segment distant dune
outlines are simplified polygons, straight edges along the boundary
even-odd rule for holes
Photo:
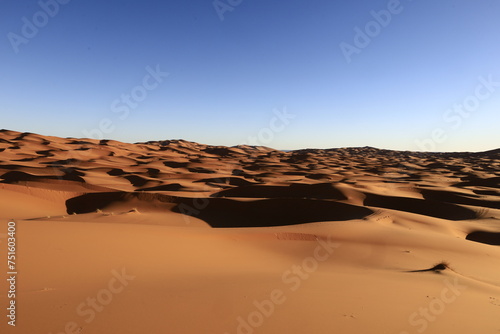
[[[170,140],[131,144],[110,140],[61,138],[0,129],[0,235],[7,233],[7,221],[17,221],[19,247],[18,324],[7,333],[60,333],[70,328],[73,333],[388,333],[400,334],[419,333],[500,333],[500,275],[500,149],[473,153],[430,153],[383,150],[370,147],[286,151],[243,145],[231,147],[212,146],[180,140]],[[121,289],[112,289],[110,283],[122,269],[128,273]],[[3,273],[7,249],[3,241],[0,250]],[[1,293],[9,291],[4,279]],[[88,298],[98,301],[93,307]]]

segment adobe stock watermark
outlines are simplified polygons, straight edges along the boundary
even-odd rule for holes
[[[109,280],[105,288],[100,290],[93,296],[88,298],[76,307],[76,314],[82,318],[80,322],[70,321],[66,323],[63,330],[54,334],[72,334],[81,332],[84,326],[83,323],[89,324],[96,318],[97,314],[104,311],[107,306],[111,303],[116,295],[122,293],[131,281],[135,280],[135,276],[128,275],[123,267],[120,272],[116,270],[112,270],[111,273],[113,277]]]
[[[362,50],[369,46],[373,39],[380,35],[384,28],[387,28],[392,21],[393,17],[402,13],[404,8],[400,0],[389,0],[385,9],[377,11],[373,10],[369,12],[373,19],[368,22],[364,25],[363,29],[357,26],[353,27],[355,33],[352,44],[345,42],[341,42],[339,45],[343,55],[349,65],[352,61],[352,56],[355,54],[360,54]]]
[[[150,92],[158,88],[161,83],[169,76],[169,72],[164,72],[160,69],[160,65],[156,65],[156,67],[147,66],[145,69],[146,73],[143,78],[140,84],[135,86],[127,93],[122,93],[120,97],[112,101],[110,108],[112,113],[117,114],[117,118],[122,121],[126,120],[129,116],[132,110],[136,109],[142,101],[144,101],[148,96]],[[88,138],[101,140],[104,139],[104,135],[112,133],[116,128],[115,124],[116,120],[106,117],[99,121],[95,128],[88,130],[86,129],[82,130],[84,137]]]
[[[456,276],[453,280],[447,278],[444,282],[445,288],[442,289],[438,297],[431,300],[426,307],[420,307],[418,311],[413,312],[408,319],[409,324],[411,325],[417,333],[422,333],[429,327],[430,323],[435,322],[442,313],[446,310],[447,306],[456,301],[457,299],[467,287],[459,284],[459,280]],[[402,331],[398,334],[410,334],[413,332],[406,331]]]
[[[315,248],[312,255],[304,259],[300,265],[293,265],[281,275],[282,284],[286,285],[287,289],[282,289],[278,288],[274,289],[269,293],[269,297],[262,300],[253,300],[253,310],[245,316],[241,316],[237,317],[236,334],[251,334],[265,323],[266,319],[270,318],[274,313],[277,307],[285,303],[287,299],[287,295],[298,290],[304,281],[310,278],[312,274],[318,270],[320,263],[324,262],[331,257],[334,252],[340,245],[329,238],[324,240],[317,238],[318,245]],[[229,332],[224,333],[229,334]]]
[[[220,21],[224,21],[225,17],[224,16],[227,11],[231,12],[244,1],[242,0],[213,0],[212,4],[220,20]]]
[[[105,117],[100,120],[94,128],[90,129],[83,129],[82,133],[85,138],[103,140],[105,135],[114,132],[116,128],[116,122],[126,120],[129,116],[132,110],[137,108],[141,102],[145,100],[150,92],[158,88],[165,78],[169,76],[169,72],[164,72],[160,69],[160,65],[157,64],[155,68],[148,66],[145,69],[146,73],[140,83],[132,88],[129,93],[122,93],[120,97],[112,101],[110,108],[111,112],[117,115],[113,118]],[[78,151],[68,151],[65,155],[74,159],[80,160],[79,163],[89,156],[91,152],[84,150],[80,150]],[[54,170],[58,170],[59,166],[53,166]]]
[[[257,134],[252,136],[248,136],[246,140],[243,144],[245,145],[258,146],[262,146],[270,144],[274,139],[275,135],[285,130],[286,128],[296,116],[293,114],[288,112],[285,106],[282,110],[274,109],[273,113],[274,116],[270,119],[268,126],[260,129]]]
[[[482,76],[478,77],[479,82],[475,88],[474,93],[464,98],[460,103],[456,103],[450,108],[445,111],[442,117],[448,128],[440,127],[434,128],[428,138],[421,139],[416,139],[414,142],[421,151],[435,151],[439,144],[442,144],[449,139],[448,133],[450,129],[455,130],[459,129],[462,125],[465,119],[469,118],[472,114],[480,108],[481,102],[490,98],[497,90],[500,86],[500,82],[494,80],[493,75],[491,74],[486,77]]]
[[[261,146],[270,144],[274,139],[276,134],[282,132],[290,125],[292,120],[295,119],[296,115],[288,112],[286,107],[283,107],[282,110],[276,109],[273,110],[273,115],[269,121],[268,126],[262,128],[254,135],[248,136],[242,145]],[[191,223],[189,218],[199,215],[200,211],[206,208],[209,204],[209,200],[205,198],[198,198],[194,197],[191,205],[184,203],[179,204],[178,209],[181,214],[183,214],[183,220],[188,225]],[[220,171],[220,173],[225,173],[229,175],[237,176],[241,174],[241,169],[236,172],[234,170],[238,165],[226,165],[226,166],[224,171]],[[224,183],[224,177],[221,177],[219,182]],[[210,186],[206,185],[208,191]]]
[[[20,50],[19,48],[21,45],[25,45],[29,43],[29,41],[36,37],[41,29],[43,28],[49,23],[50,19],[55,17],[59,13],[61,6],[68,4],[71,0],[40,0],[38,2],[39,10],[33,14],[31,18],[24,16],[21,18],[22,24],[19,34],[12,32],[7,33],[7,37],[11,45],[14,52],[18,54]]]

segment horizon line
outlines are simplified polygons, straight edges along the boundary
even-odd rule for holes
[[[383,151],[403,152],[420,153],[434,153],[438,154],[447,153],[445,154],[454,153],[497,153],[494,151],[500,151],[500,148],[495,148],[483,151],[428,151],[406,150],[401,150],[381,148],[368,145],[362,146],[353,146],[331,147],[326,148],[310,147],[295,149],[278,149],[273,147],[262,145],[252,145],[244,143],[229,146],[227,145],[211,145],[185,139],[170,139],[152,140],[136,142],[131,142],[109,138],[104,138],[100,139],[85,137],[63,137],[55,135],[48,135],[26,131],[25,132],[3,128],[0,129],[0,133],[7,132],[13,132],[26,135],[31,134],[46,137],[55,137],[63,139],[76,139],[83,140],[106,141],[114,141],[122,143],[134,145],[139,144],[145,144],[154,145],[154,143],[180,141],[201,145],[216,147],[220,147],[233,148],[242,146],[255,147],[261,147],[284,152],[288,152],[312,150],[329,150],[352,149],[373,149]]]

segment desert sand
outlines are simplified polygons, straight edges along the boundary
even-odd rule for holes
[[[7,222],[16,222],[16,327],[8,325],[8,282],[3,278],[0,287],[2,315],[1,333],[177,334],[294,333],[332,334],[369,333],[408,334],[413,333],[500,334],[500,150],[476,153],[418,153],[365,148],[311,149],[287,152],[264,147],[241,146],[217,147],[179,140],[127,144],[117,141],[53,137],[2,130],[0,136],[0,269],[7,278]]]

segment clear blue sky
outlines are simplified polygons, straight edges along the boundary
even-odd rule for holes
[[[477,151],[500,147],[500,2],[496,0],[463,1],[449,0],[404,0],[398,1],[352,0],[283,1],[271,0],[219,0],[217,11],[212,0],[169,1],[61,0],[56,9],[55,1],[3,0],[0,9],[0,128],[67,137],[84,137],[85,133],[128,142],[179,138],[208,144],[235,145],[254,137],[258,144],[284,149],[366,146],[404,150]],[[294,115],[286,122],[275,118],[276,110]],[[149,76],[148,71],[160,70],[159,82]],[[467,107],[460,113],[452,108],[465,103]],[[377,23],[372,11],[381,13]]]

